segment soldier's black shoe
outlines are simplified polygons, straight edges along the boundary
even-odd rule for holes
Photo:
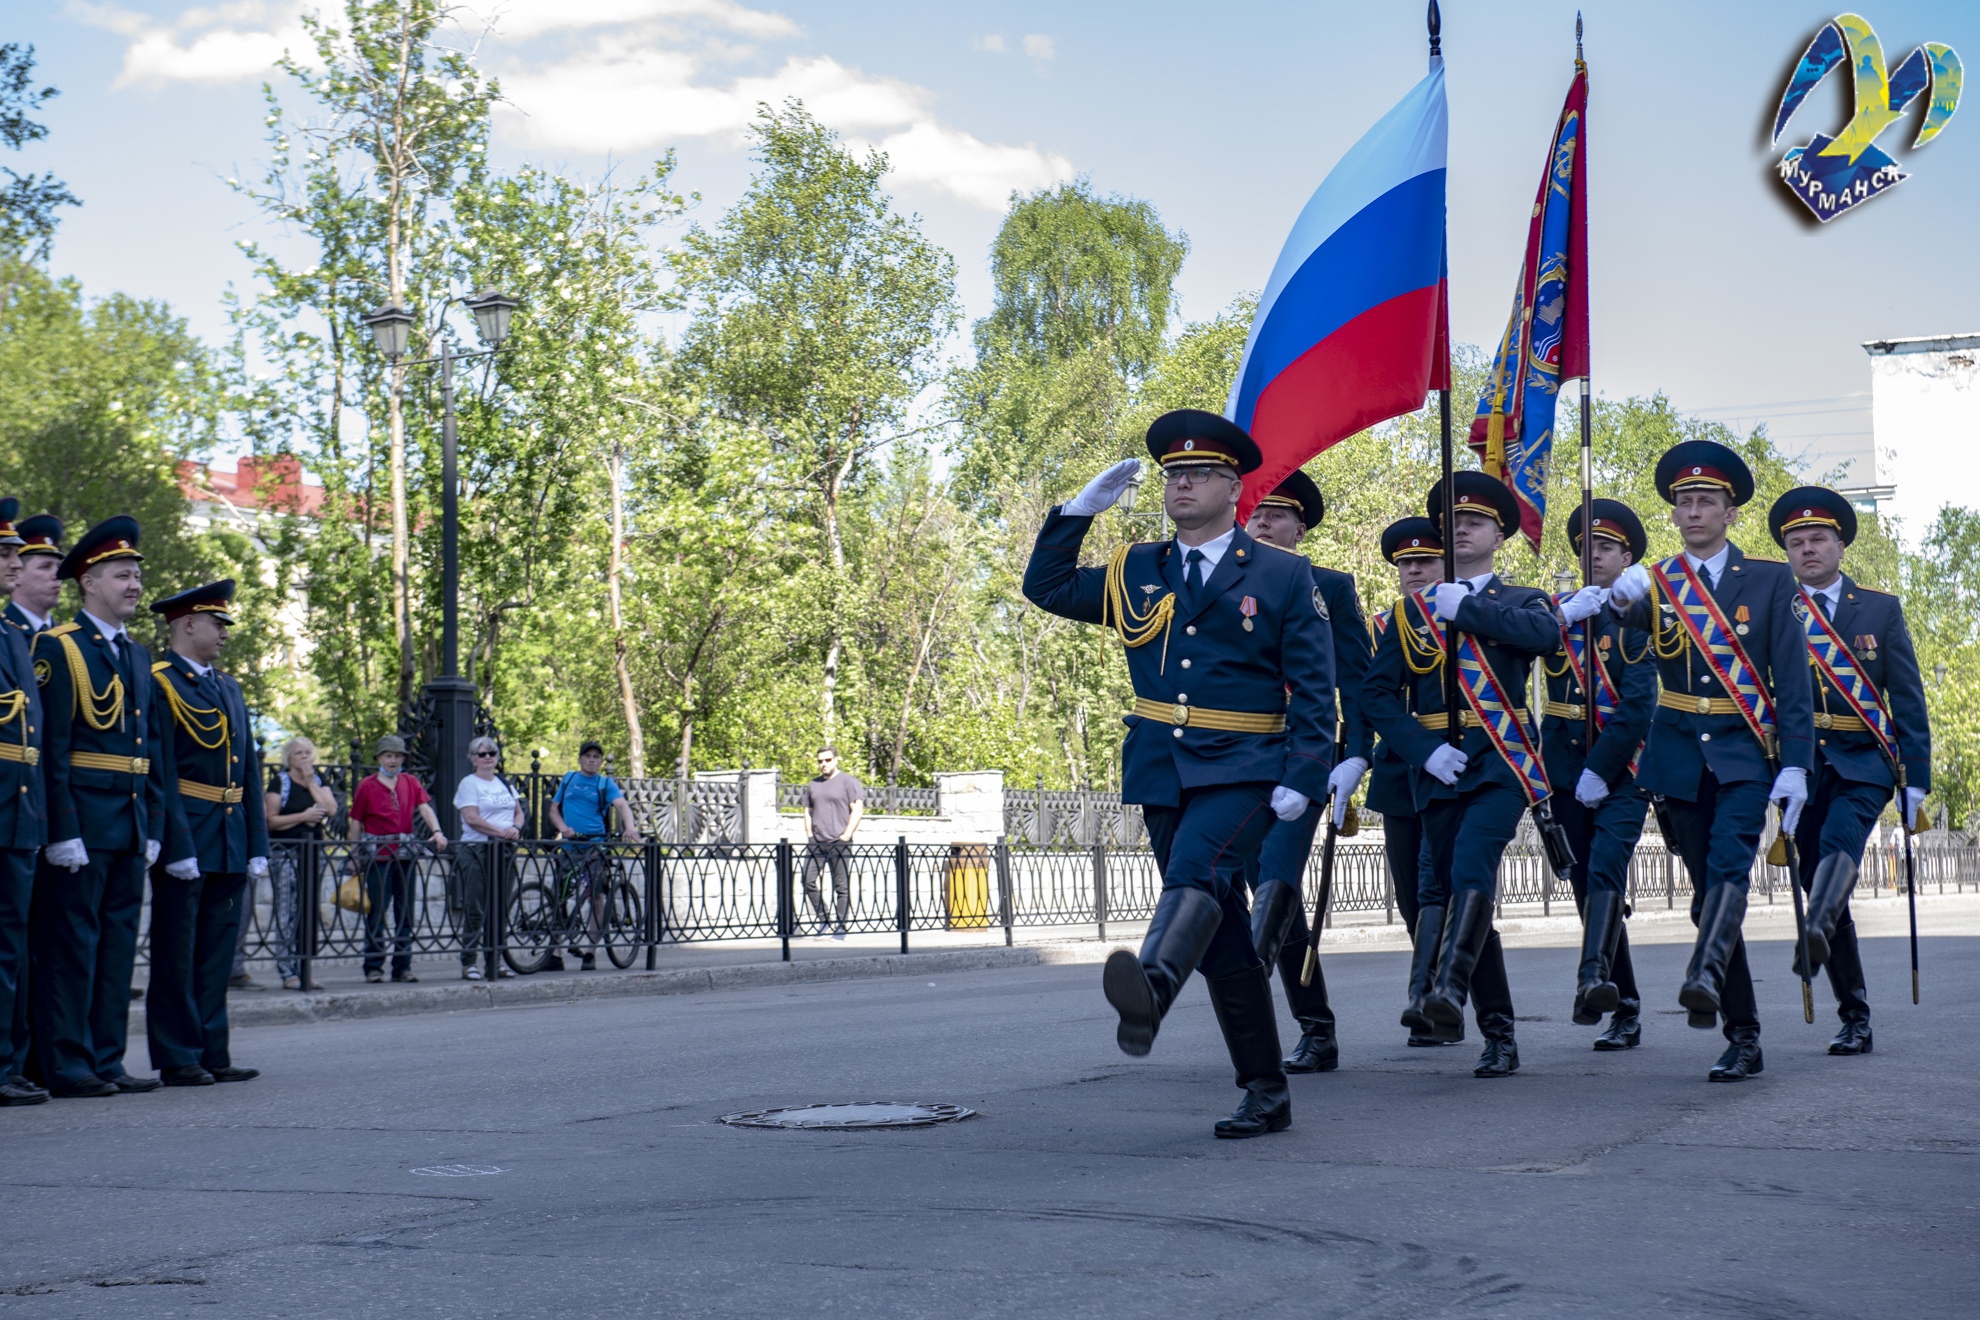
[[[1434,982],[1423,1000],[1422,1014],[1438,1038],[1451,1038],[1462,1029],[1464,1008],[1469,994],[1471,976],[1491,928],[1491,895],[1479,890],[1463,890],[1454,895],[1446,915],[1445,928]],[[1419,931],[1423,928],[1422,913],[1419,914]]]
[[[1717,1025],[1725,968],[1739,936],[1746,908],[1746,895],[1732,884],[1711,886],[1702,901],[1694,950],[1679,995],[1679,1004],[1688,1011],[1688,1025],[1707,1030]]]
[[[223,1083],[244,1082],[260,1076],[258,1069],[229,1066],[221,1066],[210,1070],[216,1082]]]
[[[1600,1022],[1603,1015],[1615,1010],[1620,1002],[1620,992],[1611,978],[1610,968],[1622,924],[1624,897],[1618,892],[1604,890],[1590,893],[1586,899],[1584,935],[1572,1019],[1578,1025],[1593,1025]]]
[[[1300,901],[1299,892],[1292,886],[1278,880],[1268,880],[1259,884],[1253,894],[1251,910],[1251,928],[1253,944],[1258,957],[1269,973],[1280,962],[1280,952],[1292,923],[1293,914]]]
[[[1753,1038],[1732,1041],[1707,1076],[1710,1082],[1739,1082],[1763,1072],[1764,1062],[1756,1031]]]
[[[1870,1024],[1866,1021],[1845,1021],[1837,1034],[1828,1045],[1828,1054],[1840,1056],[1872,1053],[1873,1043]]]
[[[159,1089],[163,1084],[158,1078],[148,1077],[141,1078],[125,1072],[107,1080],[122,1093],[148,1093]]]
[[[1503,1038],[1488,1038],[1474,1071],[1474,1076],[1481,1078],[1505,1077],[1518,1070],[1519,1059],[1516,1041],[1508,1034]]]
[[[1236,1083],[1246,1092],[1235,1113],[1215,1124],[1215,1135],[1220,1138],[1246,1138],[1284,1130],[1290,1126],[1290,1092],[1282,1064],[1272,998],[1265,970],[1257,966],[1219,977],[1205,977],[1205,985],[1236,1072]]]
[[[1304,1031],[1292,1055],[1283,1060],[1283,1070],[1288,1073],[1315,1073],[1333,1071],[1338,1067],[1339,1054],[1337,1038],[1330,1028],[1324,1032]]]
[[[201,1087],[215,1084],[216,1076],[200,1065],[187,1065],[161,1069],[160,1078],[163,1085],[169,1087]]]
[[[1611,1051],[1635,1048],[1641,1041],[1641,1025],[1637,1012],[1633,1009],[1629,1012],[1617,1011],[1604,1031],[1595,1040],[1593,1048],[1598,1051]]]
[[[1810,978],[1829,962],[1832,954],[1831,944],[1842,908],[1853,889],[1857,876],[1857,867],[1853,859],[1842,853],[1834,853],[1820,860],[1809,883],[1809,894],[1805,920],[1805,932]],[[1800,953],[1798,949],[1791,968],[1798,975],[1802,974]]]
[[[0,1083],[0,1107],[36,1105],[47,1102],[50,1098],[48,1091],[23,1079],[16,1079]]]
[[[1406,1044],[1411,1047],[1436,1047],[1461,1043],[1463,1038],[1461,1027],[1460,1034],[1456,1039],[1444,1039],[1428,1033],[1413,1032],[1408,1036]]]
[[[1445,907],[1427,907],[1420,910],[1415,928],[1413,949],[1408,988],[1409,1002],[1401,1017],[1401,1024],[1411,1030],[1413,1044],[1416,1037],[1430,1038],[1433,1034],[1431,1024],[1423,1014],[1424,1000],[1429,990],[1441,941],[1446,911]]]
[[[121,1093],[118,1085],[100,1078],[92,1078],[87,1081],[76,1084],[51,1088],[50,1094],[55,1098],[98,1098],[115,1096]]]
[[[1201,960],[1223,916],[1218,902],[1205,891],[1184,887],[1164,888],[1138,957],[1118,949],[1110,955],[1103,970],[1103,992],[1120,1016],[1116,1041],[1123,1052],[1136,1057],[1148,1055],[1161,1020],[1191,972]]]

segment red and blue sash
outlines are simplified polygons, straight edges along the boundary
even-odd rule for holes
[[[1853,654],[1820,608],[1812,603],[1805,592],[1797,591],[1793,609],[1803,625],[1812,662],[1821,675],[1840,695],[1875,737],[1894,766],[1899,762],[1899,751],[1884,700],[1879,690],[1863,671]]]
[[[1519,720],[1515,708],[1507,699],[1472,635],[1458,633],[1459,689],[1503,760],[1516,773],[1530,808],[1550,796],[1551,788],[1531,730]],[[1426,622],[1440,652],[1446,644],[1443,629],[1420,590],[1409,595]],[[1449,712],[1449,718],[1458,719],[1458,712]]]
[[[1584,652],[1584,634],[1580,626],[1562,623],[1563,650],[1567,657],[1571,675],[1586,698],[1592,690],[1596,695],[1596,725],[1598,732],[1605,729],[1620,709],[1620,695],[1607,672],[1598,649],[1592,666],[1597,680],[1596,686],[1591,688],[1586,672],[1587,664]],[[1631,774],[1637,773],[1640,747],[1628,763]],[[1554,598],[1557,606],[1564,604],[1572,593],[1561,593]]]
[[[1767,757],[1773,757],[1775,717],[1769,695],[1759,681],[1756,670],[1713,597],[1682,553],[1656,564],[1652,577],[1675,607],[1680,624],[1718,682],[1732,700]]]

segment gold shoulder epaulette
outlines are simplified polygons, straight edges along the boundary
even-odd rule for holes
[[[155,675],[162,673],[172,667],[170,660],[161,660],[153,663],[151,670]]]
[[[50,627],[38,636],[40,637],[59,638],[80,630],[80,625],[73,621]]]
[[[1744,558],[1749,562],[1754,562],[1785,565],[1786,561],[1782,559],[1748,553]]]
[[[1256,545],[1303,558],[1306,558],[1295,550],[1289,550],[1266,541],[1260,540],[1253,540]]]
[[[1897,598],[1897,593],[1869,587],[1859,583],[1854,586],[1854,591],[1865,593]]]

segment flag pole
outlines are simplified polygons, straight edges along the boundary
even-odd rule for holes
[[[1441,530],[1443,577],[1446,582],[1456,582],[1454,523],[1454,470],[1451,416],[1451,393],[1447,372],[1445,384],[1439,391],[1441,482]],[[1446,713],[1446,742],[1453,746],[1461,744],[1463,736],[1457,655],[1457,632],[1454,619],[1444,630],[1444,665],[1443,702]],[[1429,0],[1427,14],[1429,53],[1433,70],[1441,60],[1441,17],[1437,0]]]
[[[1585,369],[1580,380],[1580,441],[1581,521],[1582,531],[1580,553],[1583,586],[1592,584],[1592,423],[1590,378],[1593,364],[1584,363]],[[1584,745],[1592,755],[1598,732],[1599,680],[1595,679],[1595,668],[1600,662],[1596,647],[1595,621],[1592,615],[1582,620],[1585,739]],[[1576,69],[1585,75],[1582,14],[1577,10],[1576,29]],[[1586,161],[1584,151],[1574,165],[1577,170],[1585,169]],[[1586,281],[1587,271],[1572,271],[1571,277]]]

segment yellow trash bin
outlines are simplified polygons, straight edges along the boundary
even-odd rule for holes
[[[945,900],[946,928],[951,930],[986,929],[990,926],[990,861],[987,845],[976,843],[958,843],[951,846],[945,877]]]

